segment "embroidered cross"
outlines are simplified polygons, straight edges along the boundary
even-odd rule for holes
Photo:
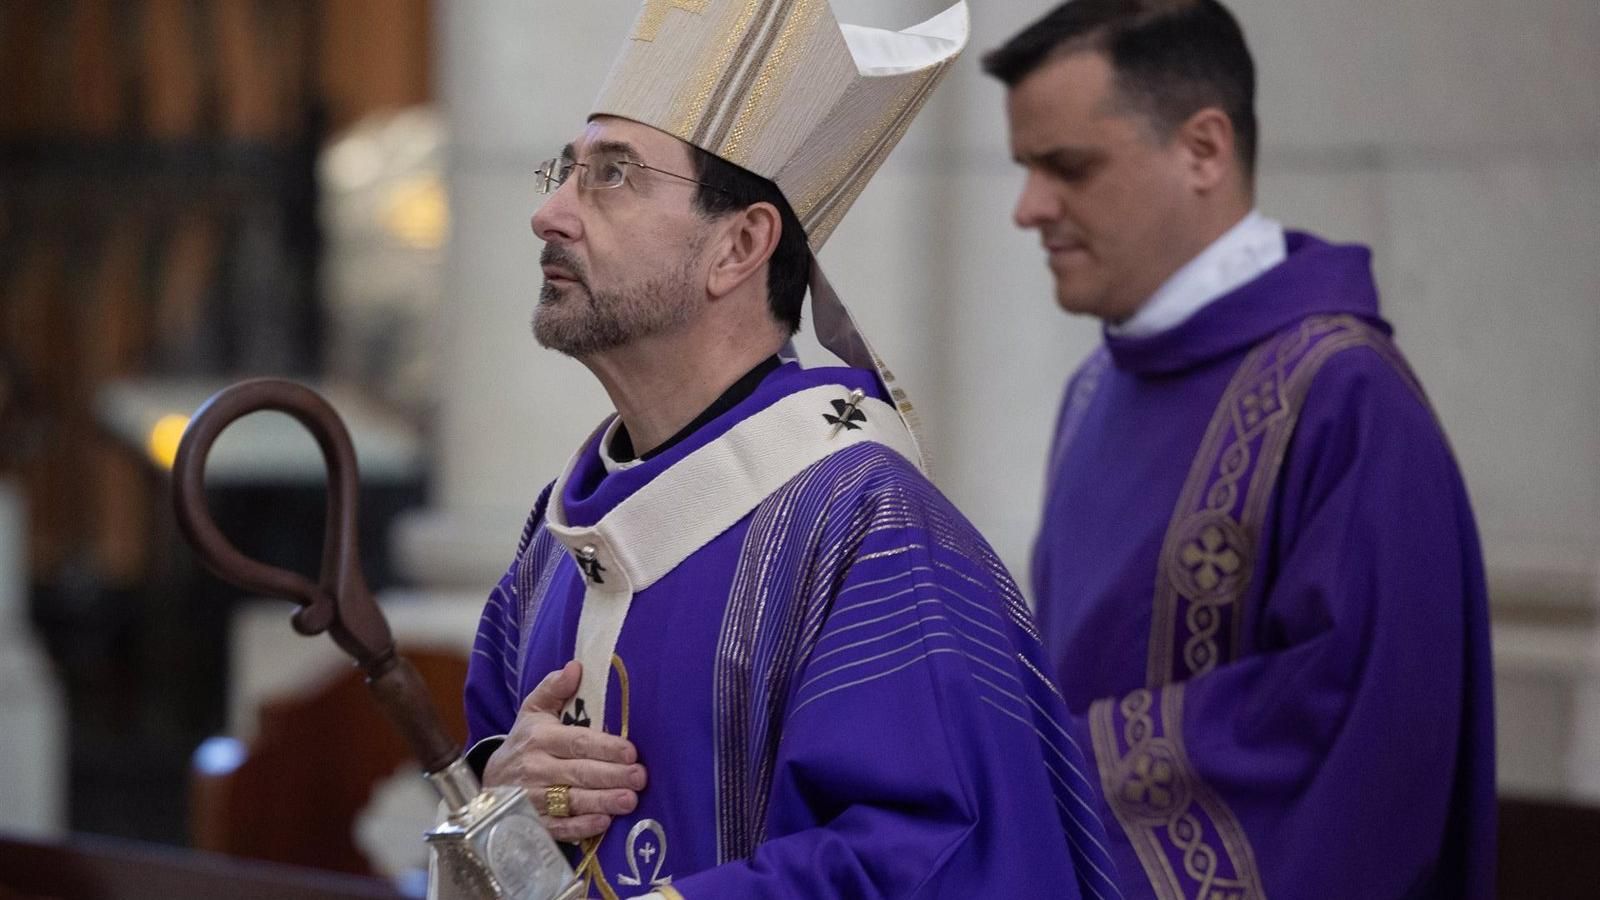
[[[867,417],[858,407],[865,397],[864,392],[858,389],[851,392],[847,400],[832,400],[833,415],[824,414],[825,421],[834,426],[828,437],[835,437],[842,430],[860,430],[860,423],[867,422]]]
[[[647,0],[638,20],[632,39],[639,41],[654,42],[669,12],[675,9],[694,15],[703,15],[710,0]]]
[[[654,845],[646,844],[639,851],[639,855],[643,857],[648,865],[658,851]]]
[[[1241,556],[1228,545],[1228,541],[1221,529],[1212,526],[1204,529],[1197,540],[1185,546],[1181,552],[1181,560],[1184,565],[1195,572],[1196,583],[1204,590],[1211,591],[1225,578],[1239,571],[1243,563]]]
[[[1123,786],[1123,796],[1131,803],[1144,805],[1159,810],[1168,808],[1173,800],[1173,770],[1171,764],[1148,754],[1141,754],[1135,761],[1133,769]]]
[[[597,558],[597,550],[592,546],[586,546],[578,551],[576,562],[588,580],[596,584],[604,584],[602,573],[607,571]]]
[[[1275,379],[1263,383],[1244,396],[1241,400],[1244,422],[1247,428],[1253,428],[1265,418],[1278,412],[1281,406],[1277,393],[1278,387]]]
[[[585,709],[585,705],[582,697],[575,700],[572,712],[563,712],[561,719],[562,724],[567,726],[590,727],[592,723],[590,718]]]

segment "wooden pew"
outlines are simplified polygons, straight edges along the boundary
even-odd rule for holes
[[[216,898],[232,900],[398,900],[403,896],[381,880],[324,872],[113,839],[79,836],[60,843],[45,843],[0,835],[0,900],[198,900]]]

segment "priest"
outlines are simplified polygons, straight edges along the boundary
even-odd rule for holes
[[[1092,754],[1101,808],[1126,897],[1488,897],[1494,886],[1494,775],[1490,664],[1483,565],[1467,492],[1428,400],[1381,316],[1368,250],[1285,229],[1254,210],[1254,68],[1239,25],[1216,0],[1079,0],[1059,7],[986,58],[986,69],[1006,83],[1011,147],[1026,176],[1014,218],[1040,235],[1061,308],[1103,320],[1106,339],[1070,380],[1059,415],[1033,572],[1041,629],[1080,744]]]

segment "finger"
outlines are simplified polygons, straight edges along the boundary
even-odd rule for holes
[[[633,744],[625,739],[589,728],[573,726],[562,726],[559,739],[552,737],[551,754],[558,758],[573,760],[585,759],[624,765],[630,765],[637,762],[637,751]]]
[[[637,808],[637,793],[629,789],[592,790],[570,787],[567,792],[569,817],[575,818],[587,815],[615,816],[631,813]],[[549,816],[549,804],[546,789],[529,792],[529,799],[541,815]]]
[[[610,816],[596,815],[584,815],[562,818],[554,818],[547,816],[541,816],[541,821],[554,838],[560,841],[573,843],[603,834],[609,827],[612,820]]]
[[[620,816],[629,814],[637,808],[638,798],[634,791],[625,789],[607,790],[570,789],[569,794],[569,805],[573,818],[587,815],[610,816]]]
[[[532,710],[558,716],[568,700],[575,696],[581,681],[582,666],[575,660],[569,662],[560,669],[547,675],[524,700],[522,706],[524,710]]]
[[[593,790],[614,789],[643,790],[647,783],[647,777],[643,766],[635,764],[626,766],[589,760],[556,760],[551,766],[553,774],[550,783],[571,785],[576,788]]]

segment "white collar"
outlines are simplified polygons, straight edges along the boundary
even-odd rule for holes
[[[1285,260],[1287,253],[1284,229],[1281,224],[1252,209],[1249,214],[1171,276],[1132,317],[1121,323],[1106,326],[1108,333],[1120,337],[1136,338],[1152,336],[1180,325],[1209,304],[1254,279]]]
[[[605,427],[598,446],[599,456],[605,471],[608,475],[634,468],[644,462],[643,458],[636,457],[630,460],[620,461],[613,456],[611,448],[621,424],[620,416],[614,416],[609,424]]]

